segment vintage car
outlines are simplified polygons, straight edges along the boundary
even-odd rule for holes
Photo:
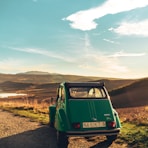
[[[50,122],[50,126],[55,128],[57,131],[57,140],[59,147],[65,147],[68,143],[68,137],[71,136],[78,136],[89,137],[101,135],[105,135],[106,136],[108,141],[112,141],[111,142],[115,140],[120,131],[120,126],[121,128],[120,121],[118,115],[118,114],[113,107],[108,93],[105,87],[103,82],[64,82],[59,85],[57,97],[55,105],[50,106],[49,109]]]

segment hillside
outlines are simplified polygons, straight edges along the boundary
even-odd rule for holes
[[[26,74],[31,75],[49,75],[51,73],[39,71],[29,71],[22,73],[17,73],[19,74],[23,75],[21,74],[25,74],[28,75]]]
[[[0,83],[6,82],[7,81],[21,83],[30,83],[37,84],[54,83],[59,83],[65,81],[79,82],[90,81],[101,81],[105,82],[106,86],[111,90],[120,86],[124,86],[131,83],[135,81],[136,80],[130,79],[126,79],[112,78],[108,78],[89,76],[70,75],[65,75],[52,73],[36,71],[29,71],[29,72],[14,74],[1,74],[0,72]]]
[[[11,91],[24,90],[34,85],[31,83],[24,83],[18,82],[6,81],[1,83],[0,84],[0,90],[3,91]]]
[[[105,85],[110,94],[113,105],[116,108],[130,107],[148,105],[148,92],[147,94],[148,86],[148,78],[142,79],[118,79],[108,78],[90,77],[82,76],[68,75],[54,74],[35,72],[26,72],[28,73],[16,74],[0,74],[0,91],[3,92],[20,92],[29,94],[33,95],[37,98],[56,97],[57,89],[58,86],[60,82],[65,81],[93,81],[93,82],[97,81],[101,81],[105,82]]]
[[[125,107],[131,107],[140,106],[144,106],[148,105],[148,78],[143,79],[139,80],[138,80],[127,86],[117,89],[114,90],[110,92],[112,102],[114,106],[114,107],[118,108]]]
[[[17,82],[26,83],[42,84],[47,83],[59,83],[63,81],[93,81],[98,79],[102,79],[98,77],[84,76],[68,75],[56,74],[52,74],[48,73],[50,74],[44,73],[45,74],[35,73],[33,75],[33,71],[32,73],[28,73],[16,74],[0,74],[0,83],[7,81]]]
[[[106,78],[86,76],[69,75],[53,74],[52,74],[45,72],[32,71],[30,72],[15,74],[0,74],[0,90],[3,91],[9,91],[28,90],[33,90],[33,92],[37,90],[34,89],[46,90],[49,92],[50,89],[51,91],[51,85],[53,88],[57,88],[57,84],[64,81],[80,82],[89,81],[93,81],[93,82],[97,81],[101,81],[105,82],[105,85],[109,91],[116,89],[120,87],[126,86],[126,85],[130,84],[136,80],[126,79],[120,79]]]
[[[137,80],[129,79],[99,79],[101,80],[97,80],[93,82],[101,81],[104,82],[106,87],[108,91],[111,91],[115,89],[115,90],[121,87],[123,87],[131,84]]]

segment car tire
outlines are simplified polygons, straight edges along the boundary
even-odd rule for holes
[[[107,141],[110,143],[111,143],[117,139],[117,135],[113,135],[109,136],[105,136],[107,137]]]
[[[50,122],[49,125],[51,128],[54,128],[54,122]]]
[[[67,137],[65,132],[57,131],[57,144],[58,148],[67,148],[68,144],[68,137]]]

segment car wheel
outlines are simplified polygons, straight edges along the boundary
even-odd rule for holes
[[[58,148],[67,148],[68,144],[68,137],[67,137],[65,132],[63,132],[57,131],[57,142]]]
[[[113,135],[109,136],[105,136],[107,137],[107,141],[110,143],[111,143],[117,139],[117,135]]]
[[[50,122],[49,125],[51,128],[54,128],[54,122]]]

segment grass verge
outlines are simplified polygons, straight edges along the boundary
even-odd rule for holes
[[[147,125],[143,125],[127,122],[123,122],[122,125],[121,132],[119,136],[119,137],[116,142],[119,143],[123,143],[123,142],[128,144],[130,146],[128,147],[137,148],[147,148],[148,146],[148,127]]]
[[[40,123],[43,124],[48,124],[49,122],[49,115],[46,113],[38,112],[33,110],[33,108],[29,108],[17,107],[6,107],[0,106],[0,110],[1,108],[2,110],[10,112],[17,116],[26,117],[30,119],[31,121],[35,121]]]

